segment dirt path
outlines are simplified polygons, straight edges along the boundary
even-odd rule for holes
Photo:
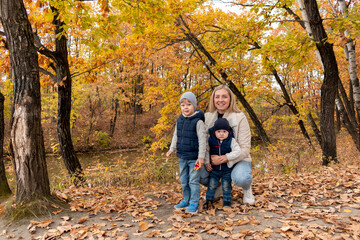
[[[360,192],[358,188],[360,181],[359,168],[340,170],[328,168],[323,172],[316,175],[310,174],[299,174],[292,176],[270,176],[253,185],[256,201],[254,206],[241,204],[242,190],[235,187],[233,192],[234,198],[231,210],[226,212],[221,209],[221,200],[216,204],[217,210],[204,211],[200,209],[199,213],[192,216],[179,211],[174,211],[173,205],[181,199],[179,186],[152,185],[146,190],[112,187],[93,188],[87,187],[67,189],[57,195],[71,200],[69,209],[54,209],[54,213],[39,218],[25,219],[7,226],[3,218],[0,222],[0,239],[142,239],[146,238],[193,239],[219,239],[223,238],[236,239],[360,239]],[[201,195],[205,194],[204,188]]]

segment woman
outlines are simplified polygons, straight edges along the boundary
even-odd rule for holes
[[[230,89],[230,88],[225,85],[220,85],[214,89],[210,99],[209,108],[208,112],[205,115],[205,127],[208,129],[214,126],[214,122],[219,118],[226,118],[229,122],[234,132],[234,136],[241,148],[241,153],[240,157],[230,162],[233,167],[231,178],[235,185],[243,188],[244,197],[243,198],[243,203],[247,203],[253,205],[255,201],[251,187],[252,180],[251,169],[251,158],[250,154],[251,144],[251,133],[249,124],[245,115],[237,106],[235,100],[235,96]],[[207,187],[209,178],[209,173],[212,169],[210,164],[206,164],[205,168],[201,168],[200,172],[201,176],[200,182]],[[226,158],[222,160],[216,155],[210,155],[212,165],[219,165],[228,162]]]

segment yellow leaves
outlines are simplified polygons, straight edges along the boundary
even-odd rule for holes
[[[141,221],[139,225],[139,231],[145,231],[150,228],[155,227],[155,225],[153,224],[148,224],[147,222],[143,221]]]

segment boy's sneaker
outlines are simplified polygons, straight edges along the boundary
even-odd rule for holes
[[[244,196],[243,197],[243,203],[247,203],[251,205],[253,205],[255,201],[254,194],[253,196],[251,187],[247,190],[243,189]]]
[[[229,201],[224,201],[223,204],[223,208],[231,208],[231,202]]]
[[[189,204],[183,200],[181,202],[173,207],[175,207],[175,209],[183,209],[189,206]]]
[[[208,210],[214,208],[213,202],[209,200],[206,200],[206,201],[203,206],[203,209]]]
[[[186,211],[184,212],[193,214],[197,213],[198,209],[198,205],[196,204],[189,204],[189,205],[186,210]]]

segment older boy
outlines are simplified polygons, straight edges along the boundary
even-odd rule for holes
[[[191,92],[185,92],[180,99],[181,116],[177,120],[176,127],[174,132],[170,149],[165,156],[169,157],[176,149],[179,160],[180,175],[179,177],[181,182],[183,195],[183,199],[179,204],[175,205],[176,209],[186,209],[186,212],[193,214],[197,213],[200,195],[200,175],[198,170],[194,169],[196,164],[199,168],[203,167],[206,148],[206,131],[204,123],[204,113],[200,110],[195,111],[197,104],[195,95]]]

